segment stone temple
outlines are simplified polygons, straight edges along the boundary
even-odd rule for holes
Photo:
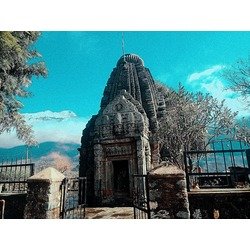
[[[80,151],[80,160],[79,175],[88,178],[87,199],[88,204],[114,205],[120,202],[127,205],[131,202],[133,181],[132,174],[145,174],[156,166],[160,162],[159,145],[157,138],[157,134],[159,126],[158,120],[165,113],[165,104],[162,98],[157,91],[156,85],[148,68],[145,67],[142,59],[138,56],[134,54],[126,54],[118,60],[116,67],[113,70],[105,87],[98,114],[92,116],[82,134]]]

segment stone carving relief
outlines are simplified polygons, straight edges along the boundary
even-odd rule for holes
[[[141,133],[148,134],[148,120],[144,112],[142,113],[137,109],[141,105],[135,102],[130,102],[134,99],[124,90],[120,95],[115,98],[103,111],[99,116],[96,121],[95,126],[95,134],[97,137],[113,139],[117,136],[134,136]],[[128,101],[127,97],[130,99],[132,99]]]
[[[124,125],[124,133],[126,134],[130,134],[134,132],[135,130],[135,124],[133,123],[128,123]]]
[[[115,135],[122,135],[123,133],[123,125],[121,124],[116,124],[113,126],[114,130],[113,130]]]
[[[115,105],[115,110],[117,111],[121,111],[123,109],[123,105],[120,103],[119,103]]]
[[[124,145],[120,146],[118,145],[116,146],[109,146],[105,147],[105,150],[106,156],[118,156],[132,154],[132,150],[131,145]]]
[[[111,126],[102,126],[101,133],[102,137],[109,137],[112,133],[111,134],[112,130],[111,132]]]

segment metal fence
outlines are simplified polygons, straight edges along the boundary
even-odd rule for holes
[[[245,187],[249,186],[250,162],[250,152],[249,145],[244,143],[240,141],[228,140],[212,141],[204,150],[193,150],[184,152],[184,161],[185,169],[187,180],[187,187],[189,192],[191,188],[192,189],[207,188],[222,188]]]
[[[61,201],[61,207],[60,205],[61,213],[61,218],[64,219],[83,219],[85,218],[86,198],[87,185],[87,181],[86,177],[77,177],[75,178],[65,178],[62,184]]]
[[[144,175],[134,174],[133,176],[132,174],[133,182],[133,201],[134,215],[134,219],[150,219],[150,215],[149,196],[148,175]]]
[[[19,193],[26,192],[27,190],[27,180],[30,176],[34,175],[34,164],[29,161],[25,159],[17,160],[13,160],[13,159],[9,161],[2,161],[2,162],[0,166],[0,193],[2,192]]]

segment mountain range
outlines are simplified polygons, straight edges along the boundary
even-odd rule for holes
[[[32,147],[28,149],[28,154],[32,161],[36,161],[40,159],[42,157],[48,155],[53,152],[57,152],[61,155],[69,157],[73,162],[77,162],[78,160],[78,150],[77,150],[80,146],[79,144],[71,143],[49,142],[43,142],[45,143],[40,143],[38,146]],[[18,146],[11,148],[0,148],[0,160],[13,159],[11,158],[16,159],[26,158],[27,154],[27,147],[24,145],[20,146]]]

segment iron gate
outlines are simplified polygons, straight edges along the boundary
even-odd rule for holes
[[[30,160],[25,159],[17,160],[18,159],[14,160],[13,159],[10,161],[3,161],[0,165],[0,194],[1,192],[16,193],[23,193],[27,192],[27,180],[30,176],[34,175],[34,163],[31,163]]]
[[[134,219],[150,219],[150,215],[149,196],[148,175],[144,175],[134,174],[136,175],[132,175],[133,181],[133,201],[134,215]]]
[[[77,177],[75,178],[65,178],[62,184],[61,191],[62,189],[61,196],[61,207],[60,205],[61,213],[61,218],[64,219],[83,219],[85,218],[86,198],[87,185],[87,181],[86,177]]]
[[[205,147],[204,150],[193,150],[184,152],[184,162],[187,181],[187,187],[188,191],[193,188],[221,188],[248,187],[250,182],[249,176],[250,174],[250,152],[249,145],[244,143],[240,141],[228,140],[218,140],[210,143],[209,148]]]

